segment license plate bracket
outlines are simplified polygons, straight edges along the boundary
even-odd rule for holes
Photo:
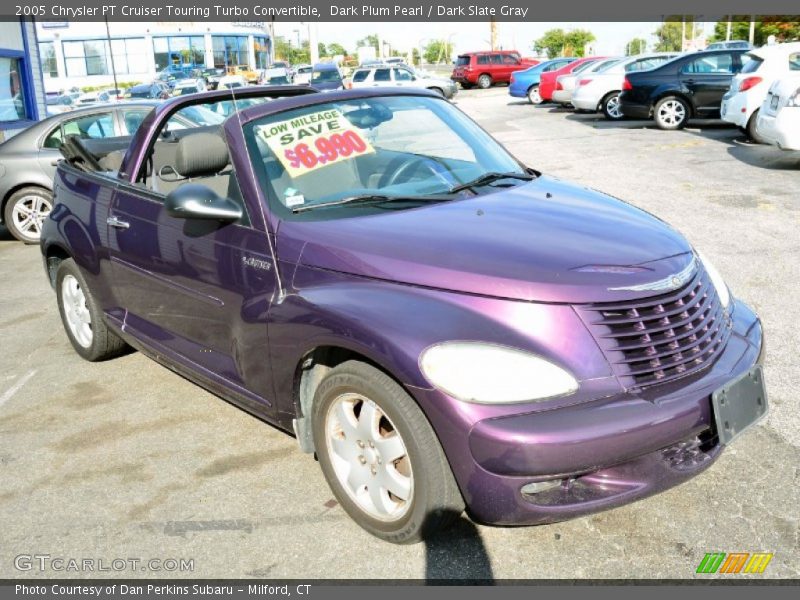
[[[720,444],[727,445],[741,433],[762,419],[768,413],[768,403],[761,365],[755,365],[749,371],[738,378],[715,391],[712,395],[712,405]]]

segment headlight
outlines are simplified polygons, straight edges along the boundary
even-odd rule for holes
[[[578,383],[570,373],[542,358],[517,349],[478,342],[446,342],[431,347],[424,351],[420,358],[420,366],[424,375],[435,387],[451,396],[463,401],[482,403],[508,403],[533,401],[571,393],[578,389]]]
[[[723,307],[727,308],[730,302],[730,292],[724,280],[719,272],[713,264],[700,252],[696,251],[697,255],[704,267],[706,272],[711,280],[722,303]]]

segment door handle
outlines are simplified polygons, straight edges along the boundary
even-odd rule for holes
[[[107,218],[107,225],[120,229],[127,229],[131,226],[128,222],[122,221],[114,216],[112,216]]]

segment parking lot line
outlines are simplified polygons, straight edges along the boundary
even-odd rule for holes
[[[10,388],[0,396],[0,408],[17,393],[36,373],[36,369],[33,369],[24,375]]]

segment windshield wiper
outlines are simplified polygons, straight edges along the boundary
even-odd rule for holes
[[[401,201],[404,202],[444,202],[451,199],[441,195],[433,196],[392,196],[377,194],[364,194],[347,197],[334,201],[298,206],[292,208],[292,213],[300,213],[319,208],[323,208],[358,203],[383,202]]]
[[[492,182],[503,179],[515,179],[525,181],[533,180],[535,176],[529,173],[507,172],[488,172],[468,182],[451,187],[447,192],[451,194],[479,186],[486,185]]]

